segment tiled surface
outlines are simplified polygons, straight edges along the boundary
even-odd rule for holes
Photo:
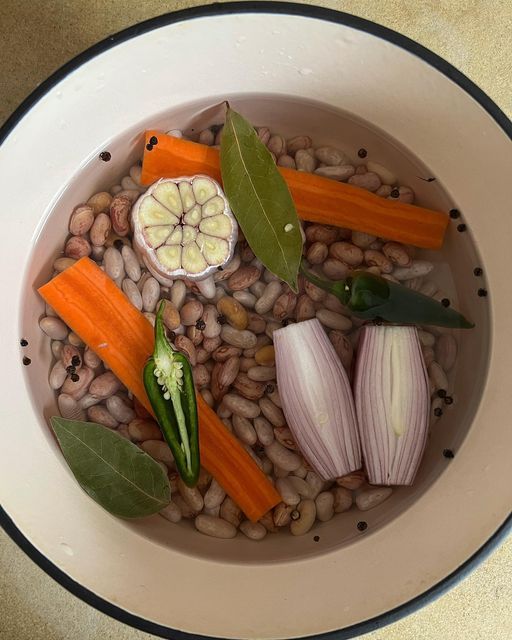
[[[201,2],[146,0],[1,0],[0,5],[0,123],[36,85],[67,60],[93,43],[113,32],[149,17]],[[508,115],[512,115],[512,0],[427,0],[410,2],[406,0],[317,0],[317,4],[353,13],[388,26],[420,42],[450,61],[484,89]],[[141,640],[153,637],[114,621],[76,599],[43,573],[0,531],[0,640],[111,640]],[[512,636],[512,540],[510,539],[467,579],[448,594],[422,610],[391,626],[364,636],[370,640],[510,640]]]

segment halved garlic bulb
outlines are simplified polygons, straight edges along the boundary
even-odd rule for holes
[[[197,281],[198,285],[210,277],[220,267],[225,265],[232,258],[238,235],[238,227],[222,189],[216,181],[204,175],[173,179],[161,179],[153,184],[137,201],[132,210],[132,222],[135,244],[148,268],[162,284],[168,284],[171,279],[182,278]],[[205,290],[212,289],[205,285]]]

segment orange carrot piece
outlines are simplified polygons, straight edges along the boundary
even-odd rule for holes
[[[424,248],[439,249],[442,245],[449,218],[447,214],[394,200],[388,200],[360,188],[316,175],[285,168],[278,168],[291,192],[299,217],[306,221],[349,228],[389,239]],[[159,141],[150,151],[145,148],[142,172],[142,184],[150,184],[162,177],[172,178],[203,173],[219,181],[221,177],[219,152],[211,147],[172,137],[156,131],[147,131],[146,142],[154,135]]]
[[[147,411],[154,414],[143,384],[142,372],[148,357],[153,351],[154,337],[152,326],[142,313],[135,308],[107,275],[89,258],[83,258],[39,289],[40,294],[62,319],[112,370],[121,381],[135,396]],[[227,493],[252,521],[257,521],[281,500],[280,496],[240,443],[227,429],[212,409],[205,402],[197,393],[201,459],[202,466],[214,476]]]

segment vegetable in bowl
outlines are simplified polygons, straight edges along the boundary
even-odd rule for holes
[[[419,281],[417,292],[398,279],[418,265],[405,241],[420,247],[439,248],[448,222],[448,215],[415,206],[392,185],[383,185],[377,173],[366,180],[373,192],[363,190],[361,177],[373,173],[360,164],[344,182],[328,179],[326,170],[311,174],[299,169],[306,154],[311,160],[308,166],[348,161],[330,148],[313,149],[311,139],[303,136],[286,142],[278,136],[268,137],[229,108],[219,150],[159,132],[149,131],[142,166],[135,167],[107,205],[98,206],[89,228],[73,226],[74,237],[91,250],[75,262],[74,256],[40,292],[64,322],[88,348],[80,357],[97,355],[93,378],[108,366],[119,383],[112,397],[91,393],[91,382],[77,372],[58,377],[54,388],[70,398],[66,411],[87,412],[87,417],[133,441],[166,468],[172,498],[161,514],[175,521],[194,518],[198,531],[216,537],[233,537],[238,529],[253,540],[288,526],[293,535],[303,535],[315,524],[351,508],[357,490],[357,505],[378,504],[372,482],[382,485],[411,483],[421,460],[431,407],[435,419],[439,394],[431,400],[425,384],[420,390],[404,385],[390,396],[416,407],[419,427],[396,433],[398,451],[406,433],[414,439],[414,451],[403,474],[374,472],[383,465],[381,450],[374,450],[372,459],[365,439],[370,425],[364,410],[373,398],[361,395],[350,364],[356,352],[359,371],[365,371],[373,355],[358,345],[362,325],[372,320],[415,342],[416,366],[428,371],[436,394],[449,391],[445,373],[433,359],[437,338],[427,326],[470,327],[470,323],[453,309],[431,299],[433,283]],[[308,347],[319,373],[310,389],[306,420],[298,419],[296,397],[313,372],[299,357],[300,340],[287,348],[285,335],[306,330],[310,323],[317,325],[318,350]],[[339,421],[323,410],[332,382],[343,385],[340,408],[352,418]],[[187,246],[197,247],[195,263],[148,264],[148,255],[183,255]],[[107,227],[106,220],[118,221],[119,200],[129,201],[134,231]],[[220,216],[217,236],[215,257],[200,239],[208,221]],[[452,334],[442,334],[448,370],[452,367],[456,348]],[[209,215],[204,208],[213,200],[224,208]],[[123,406],[136,415],[128,423],[120,420]],[[350,458],[350,464],[332,464],[333,455]],[[171,192],[174,211],[161,203]],[[106,233],[92,232],[99,219]],[[380,377],[384,398],[389,378]],[[367,467],[361,470],[361,440]],[[396,326],[415,323],[420,331]],[[386,499],[391,492],[382,490],[378,495]],[[148,198],[154,207],[143,211]],[[163,185],[168,195],[156,194]],[[190,224],[193,211],[200,216]]]

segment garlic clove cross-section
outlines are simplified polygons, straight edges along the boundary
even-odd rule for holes
[[[214,296],[213,273],[232,259],[238,235],[238,227],[222,189],[216,181],[204,175],[173,179],[161,179],[153,184],[135,203],[131,213],[135,245],[150,272],[164,285],[177,278],[194,280],[206,298]]]

